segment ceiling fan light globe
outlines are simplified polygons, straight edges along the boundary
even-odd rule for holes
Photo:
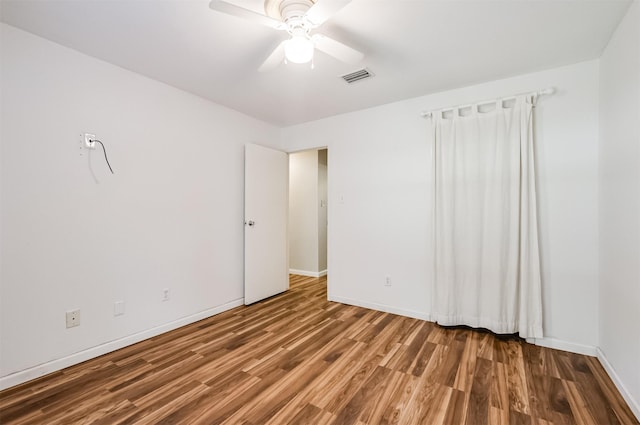
[[[301,64],[310,62],[313,58],[314,50],[314,45],[312,41],[305,37],[301,36],[294,36],[285,43],[285,56],[288,61],[295,63]]]

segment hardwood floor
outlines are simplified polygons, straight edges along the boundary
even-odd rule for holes
[[[291,291],[248,307],[240,307],[0,393],[0,424],[308,424],[545,424],[638,424],[597,359],[531,345],[514,338],[499,339],[492,334],[464,329],[446,329],[428,322],[326,301],[326,284],[324,280],[291,275]]]

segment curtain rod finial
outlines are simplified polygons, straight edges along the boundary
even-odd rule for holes
[[[555,93],[555,88],[553,87],[549,87],[549,88],[542,90],[539,93],[539,95],[551,95]]]

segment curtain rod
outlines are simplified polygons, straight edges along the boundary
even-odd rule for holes
[[[486,104],[499,101],[509,100],[521,95],[534,95],[538,96],[547,95],[551,95],[555,93],[555,88],[550,87],[542,90],[526,93],[522,93],[500,98],[492,99],[473,103],[443,108],[421,113],[421,116],[424,117],[432,116],[433,113],[437,112],[441,112],[448,111],[460,108],[470,107],[474,105],[481,104]]]

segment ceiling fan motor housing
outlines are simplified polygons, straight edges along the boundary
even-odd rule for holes
[[[306,27],[311,25],[307,20],[303,18],[306,13],[314,4],[316,0],[265,0],[264,6],[266,14],[271,17],[283,21],[289,25],[302,26]]]
[[[264,0],[264,14],[234,4],[226,0],[211,0],[209,6],[212,10],[252,21],[280,31],[285,31],[290,35],[290,39],[281,41],[259,68],[260,73],[274,68],[284,60],[296,63],[306,63],[313,60],[314,53],[316,49],[343,62],[351,64],[361,61],[364,55],[360,52],[330,37],[315,32],[312,37],[310,33],[320,26],[352,0]]]

